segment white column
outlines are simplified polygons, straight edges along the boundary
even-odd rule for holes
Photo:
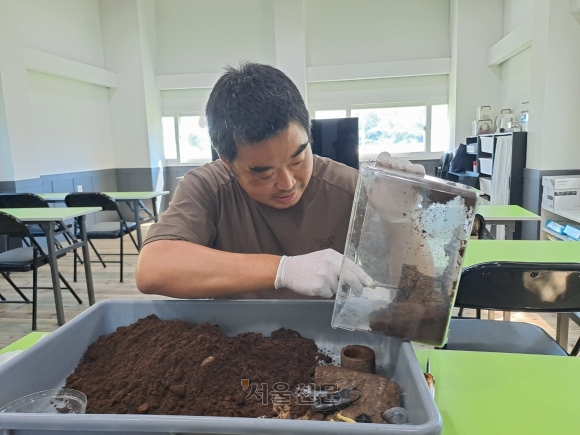
[[[161,117],[162,117],[160,92],[157,88],[155,78],[156,44],[155,9],[154,0],[138,0],[139,25],[142,57],[143,84],[149,143],[150,161],[151,168],[163,168],[165,163]]]
[[[452,39],[451,43],[452,59],[450,76],[449,97],[450,114],[452,131],[450,135],[452,143],[456,145],[471,135],[471,122],[475,119],[477,107],[483,105],[491,105],[495,113],[499,112],[501,80],[499,67],[488,67],[488,49],[503,38],[503,0],[491,0],[484,3],[476,0],[451,0],[450,8],[451,12],[450,22]]]
[[[116,168],[156,168],[164,165],[161,124],[160,96],[154,82],[155,36],[154,5],[152,0],[100,0],[106,68],[117,73],[119,86],[109,91],[111,114],[112,133],[115,151]]]
[[[1,78],[0,103],[0,129],[4,130],[0,136],[0,181],[8,181],[38,178],[40,174],[36,157],[36,139],[34,134],[32,116],[28,90],[28,80],[23,55],[23,49],[20,25],[20,9],[18,0],[0,0],[0,74]]]
[[[307,104],[306,59],[304,3],[303,0],[274,0],[274,9],[275,42],[276,56],[276,66],[291,78],[298,88]]]

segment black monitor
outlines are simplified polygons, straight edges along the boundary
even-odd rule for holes
[[[312,126],[311,130],[312,138],[312,149],[313,153],[336,161],[357,169],[359,168],[359,141],[358,118],[340,118],[338,119],[318,119],[312,120]]]

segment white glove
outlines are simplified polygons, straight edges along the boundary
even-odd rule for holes
[[[416,174],[422,176],[426,175],[425,167],[419,164],[414,164],[407,160],[393,157],[387,152],[383,152],[378,155],[377,160],[377,164],[381,166],[395,170],[407,172]]]
[[[275,289],[287,288],[297,293],[308,296],[318,296],[329,298],[336,294],[343,260],[343,255],[332,249],[320,250],[308,254],[295,256],[283,256],[278,267],[275,283]],[[362,269],[349,259],[345,259],[343,273],[343,279],[357,295],[362,294],[363,286],[371,286],[373,281]]]

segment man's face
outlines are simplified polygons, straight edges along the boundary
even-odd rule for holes
[[[242,144],[237,146],[237,155],[232,162],[223,161],[236,176],[239,183],[252,199],[263,204],[279,209],[285,209],[293,206],[299,201],[312,175],[313,159],[307,133],[302,126],[292,122],[288,128],[273,138],[254,144]]]

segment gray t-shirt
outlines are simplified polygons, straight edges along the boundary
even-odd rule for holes
[[[188,172],[180,183],[167,211],[162,215],[159,222],[151,226],[144,244],[159,240],[183,240],[215,249],[236,253],[286,255],[291,256],[304,254],[328,248],[343,253],[348,229],[358,172],[354,169],[326,158],[314,155],[312,176],[299,202],[288,209],[276,209],[253,200],[238,183],[234,175],[218,160]],[[240,294],[235,298],[302,299],[306,297],[287,290],[273,290]]]

